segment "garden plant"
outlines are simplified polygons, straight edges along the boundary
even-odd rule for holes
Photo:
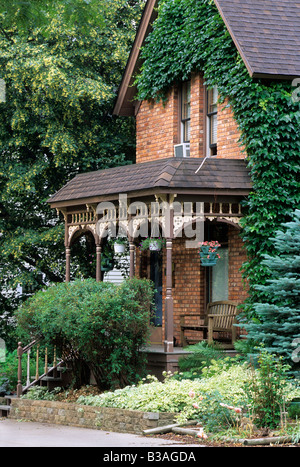
[[[94,375],[98,386],[102,389],[108,389],[116,386],[121,387],[135,382],[143,376],[145,361],[145,354],[139,351],[147,343],[149,328],[150,312],[153,299],[153,287],[151,281],[135,279],[127,279],[119,286],[104,282],[97,282],[93,279],[79,280],[68,283],[57,284],[40,291],[22,305],[16,314],[20,336],[24,342],[29,342],[34,338],[39,338],[44,345],[56,345],[57,352],[61,357],[65,357],[72,363],[76,380],[74,384],[78,387],[89,382],[90,372]]]
[[[278,361],[277,357],[262,350],[260,358],[260,368],[254,369],[246,360],[239,357],[228,357],[224,354],[218,359],[209,358],[206,365],[196,371],[191,380],[186,372],[180,374],[164,373],[164,380],[160,381],[152,375],[148,375],[135,384],[111,391],[105,391],[96,395],[80,395],[77,400],[77,404],[98,407],[106,407],[147,412],[168,412],[174,413],[176,422],[185,425],[192,421],[198,421],[199,437],[203,439],[216,440],[226,439],[237,440],[242,437],[253,438],[263,434],[284,435],[288,433],[299,434],[300,427],[296,417],[289,426],[284,410],[288,408],[291,400],[300,396],[300,389],[295,379],[291,379],[287,373],[285,365]],[[62,394],[50,393],[45,389],[41,392],[40,388],[31,390],[25,397],[32,399],[64,399]],[[203,363],[208,353],[206,348],[203,352]],[[201,352],[198,346],[198,359]],[[216,351],[212,348],[211,355]]]

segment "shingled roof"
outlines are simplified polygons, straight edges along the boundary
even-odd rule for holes
[[[251,188],[251,182],[245,162],[243,160],[207,158],[198,173],[197,171],[204,160],[200,158],[192,158],[186,159],[170,158],[160,160],[106,169],[78,175],[69,182],[47,201],[54,207],[58,205],[67,205],[72,201],[93,199],[126,193],[142,193],[149,189],[155,193],[162,191],[177,193],[183,192],[187,193],[223,193],[228,191],[233,194],[247,195]]]
[[[251,76],[256,77],[266,77],[289,78],[300,76],[300,1],[296,0],[215,0],[218,9],[246,65]]]
[[[300,0],[214,0],[226,26],[251,76],[257,78],[290,79],[300,76]],[[134,115],[134,99],[136,94],[135,77],[141,67],[140,51],[145,42],[146,37],[150,33],[152,24],[157,16],[157,8],[158,0],[147,0],[144,11],[119,89],[113,112],[117,115],[126,116]]]

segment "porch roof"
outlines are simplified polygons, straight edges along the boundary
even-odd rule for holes
[[[252,187],[248,169],[244,160],[209,158],[205,160],[201,158],[191,158],[187,159],[169,158],[149,162],[117,167],[78,175],[70,181],[48,200],[52,207],[72,205],[74,201],[83,202],[105,198],[123,193],[130,194],[136,193],[142,195],[146,192],[184,193],[215,194],[225,193],[230,194],[247,195]],[[197,171],[204,160],[203,166]]]

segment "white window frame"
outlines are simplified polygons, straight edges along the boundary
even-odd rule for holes
[[[206,134],[206,142],[207,140],[206,149],[206,155],[209,157],[217,156],[217,142],[212,144],[211,137],[212,123],[215,118],[216,126],[218,125],[217,113],[217,102],[218,96],[217,91],[217,87],[213,87],[215,88],[207,89],[206,98],[206,120],[207,124],[206,125],[207,129]],[[212,107],[216,107],[214,111],[211,107],[209,109],[211,100],[212,102]],[[216,97],[214,101],[214,96]],[[216,132],[217,134],[217,127]]]
[[[190,143],[190,138],[186,140],[186,127],[188,123],[189,125],[189,130],[190,132],[191,112],[191,81],[189,80],[184,82],[183,82],[181,87],[180,120],[180,135],[181,143]],[[186,116],[184,110],[184,106],[186,101],[189,109],[188,113],[188,116]],[[185,99],[187,98],[189,93],[189,100]]]

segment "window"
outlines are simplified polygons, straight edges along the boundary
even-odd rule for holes
[[[187,81],[182,84],[181,103],[181,142],[186,143],[190,142],[190,133],[191,111],[191,82]]]
[[[208,122],[207,129],[208,129],[207,134],[208,138],[207,153],[208,156],[216,156],[217,154],[217,106],[218,94],[217,87],[207,90],[207,118]]]

